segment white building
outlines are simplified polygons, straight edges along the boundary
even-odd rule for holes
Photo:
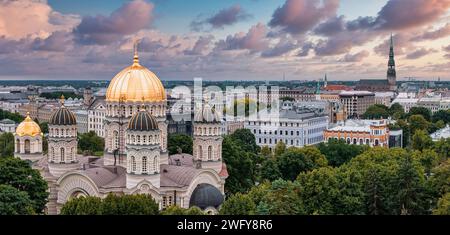
[[[74,113],[76,117],[77,123],[77,127],[78,133],[82,133],[81,134],[89,132],[88,131],[88,111],[84,110],[75,110]]]
[[[317,109],[311,109],[305,108],[297,109],[295,108],[291,110],[281,110],[278,115],[272,114],[267,118],[254,118],[250,117],[249,120],[244,123],[244,127],[252,132],[256,138],[256,143],[260,146],[269,146],[269,148],[273,148],[280,140],[289,147],[301,147],[318,144],[324,141],[323,131],[327,129],[328,123],[328,116],[322,111],[319,112]]]
[[[0,133],[14,133],[16,129],[16,123],[13,121],[9,119],[4,119],[0,121]]]
[[[17,113],[19,112],[19,108],[24,104],[28,103],[30,101],[26,100],[8,100],[6,101],[0,101],[0,109],[13,113]]]
[[[405,112],[408,113],[412,107],[416,107],[419,100],[420,99],[414,98],[406,98],[398,97],[392,101],[392,104],[398,103],[399,104],[403,107]]]
[[[106,118],[106,109],[105,100],[102,98],[96,98],[89,108],[88,109],[88,132],[93,131],[99,136],[103,138],[105,137],[104,123]]]
[[[394,93],[392,92],[375,92],[375,104],[386,105],[384,106],[390,107],[392,99],[393,99],[394,95]]]
[[[438,141],[442,139],[445,139],[450,138],[450,127],[448,124],[445,128],[441,129],[430,135],[433,141]]]

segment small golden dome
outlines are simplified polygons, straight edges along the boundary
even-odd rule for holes
[[[20,123],[16,129],[16,134],[20,136],[31,136],[33,137],[38,135],[42,135],[41,129],[40,128],[38,124],[32,120],[28,112],[26,117],[23,122]]]
[[[136,44],[135,44],[133,64],[120,72],[113,78],[108,87],[106,94],[106,101],[113,102],[117,102],[121,101],[126,102],[158,102],[165,101],[166,99],[165,89],[160,80],[154,73],[139,64],[139,59],[137,53]]]

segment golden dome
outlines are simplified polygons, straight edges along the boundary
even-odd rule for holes
[[[165,101],[166,99],[165,89],[160,80],[154,73],[139,64],[139,59],[137,54],[136,45],[135,46],[134,63],[120,72],[113,78],[108,87],[106,94],[106,101],[114,102],[118,102],[122,99],[123,102],[156,102]]]
[[[28,113],[27,112],[27,116],[24,121],[20,123],[16,129],[16,134],[20,136],[32,136],[32,137],[43,134],[42,133],[41,130],[38,124],[32,120]]]

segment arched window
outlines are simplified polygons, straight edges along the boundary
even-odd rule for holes
[[[355,137],[353,140],[353,144],[356,145],[357,143],[357,139]]]
[[[347,138],[347,144],[350,144],[351,142],[350,138]]]
[[[135,173],[136,171],[136,161],[134,156],[132,156],[131,159],[131,169],[132,173]]]
[[[379,146],[379,140],[377,138],[375,141],[375,146]]]
[[[153,167],[154,173],[158,173],[159,171],[159,167],[158,158],[156,155],[153,160]]]
[[[360,139],[359,142],[360,145],[363,145],[364,143],[363,139]]]
[[[74,161],[75,159],[75,152],[73,146],[71,149],[71,161]]]
[[[202,147],[203,146],[199,145],[198,150],[199,154],[198,152],[198,156],[199,160],[202,160],[203,158],[203,152]]]
[[[65,162],[65,150],[66,149],[62,148],[60,150],[60,162]]]
[[[366,139],[366,145],[370,145],[370,140],[368,139]]]
[[[212,133],[212,129],[213,128],[209,127],[209,133],[207,134],[211,135]]]
[[[55,151],[53,146],[51,149],[51,161],[54,162],[55,160]]]
[[[113,131],[113,147],[112,145],[113,150],[115,150],[119,148],[119,135],[118,131]]]
[[[143,139],[143,144],[146,144],[146,136],[144,134]]]
[[[135,143],[136,139],[135,141],[135,136],[133,135],[132,134],[131,139],[132,144],[136,144]]]
[[[19,153],[20,153],[20,139],[17,139],[16,142],[16,152]]]
[[[63,128],[62,130],[61,128],[61,136],[62,136],[66,135],[63,133],[65,133]]]
[[[212,146],[208,146],[208,161],[211,161],[212,159]]]
[[[29,154],[31,150],[31,147],[30,140],[26,139],[24,143],[25,147],[24,145],[25,150],[24,148],[26,154]]]
[[[152,145],[153,143],[154,139],[153,141],[153,136],[151,134],[149,137],[149,141]]]
[[[137,135],[137,143],[140,144],[141,142],[140,135]]]
[[[142,172],[143,174],[147,174],[147,157],[145,156],[143,157],[142,158]]]

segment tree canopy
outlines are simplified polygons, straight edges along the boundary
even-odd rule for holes
[[[11,133],[3,133],[1,134],[0,135],[0,157],[9,157],[14,156],[14,135]]]
[[[102,153],[104,149],[105,143],[104,139],[98,136],[94,131],[90,131],[90,132],[78,135],[78,150],[80,151],[85,155],[102,155]]]
[[[193,140],[190,136],[182,134],[170,134],[168,138],[168,150],[170,155],[176,154],[180,151],[183,153],[192,154],[193,152]]]
[[[29,197],[27,193],[19,190],[11,186],[7,185],[0,185],[0,215],[27,215],[34,214],[33,204]]]
[[[0,159],[0,185],[8,185],[15,188],[20,191],[26,193],[31,201],[34,212],[38,213],[42,213],[44,209],[47,202],[48,193],[47,190],[48,186],[46,181],[41,177],[40,173],[36,170],[32,169],[29,163],[20,159],[11,157],[4,157]]]
[[[73,198],[64,204],[61,210],[61,215],[157,215],[159,212],[159,206],[151,196],[143,194],[117,196],[119,195],[109,194],[106,198],[102,199],[90,196],[86,197]]]

